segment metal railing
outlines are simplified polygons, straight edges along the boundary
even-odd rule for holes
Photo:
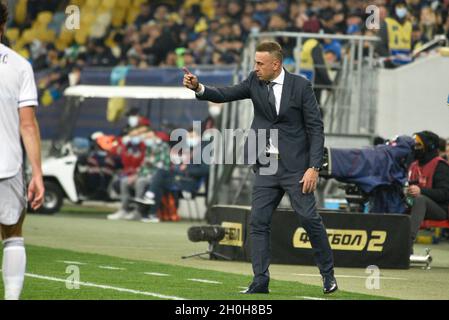
[[[243,53],[242,68],[242,75],[248,75],[253,67],[253,59],[258,42],[269,40],[275,40],[279,38],[292,38],[296,40],[296,45],[293,51],[293,57],[295,61],[294,69],[289,71],[299,75],[301,71],[301,51],[304,44],[308,39],[314,39],[326,41],[338,40],[342,45],[341,61],[329,68],[336,74],[332,86],[324,86],[314,83],[314,87],[318,89],[327,89],[327,96],[321,104],[324,111],[325,132],[337,134],[373,134],[375,129],[377,82],[377,65],[374,56],[375,43],[380,39],[375,37],[352,35],[318,34],[287,32],[266,32],[268,33],[252,34]],[[244,122],[251,122],[251,116],[244,113],[245,117]]]

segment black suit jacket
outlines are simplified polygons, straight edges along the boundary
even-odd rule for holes
[[[310,82],[302,76],[291,74],[285,70],[285,74],[279,116],[268,102],[268,89],[266,84],[258,79],[255,72],[251,72],[247,79],[237,85],[219,88],[206,86],[203,95],[196,97],[200,100],[207,100],[217,103],[221,103],[245,99],[251,99],[254,107],[254,117],[251,128],[255,130],[262,129],[278,129],[278,147],[280,154],[280,159],[288,171],[303,171],[311,167],[322,167],[324,143],[324,129],[320,111]],[[252,164],[245,157],[245,164]],[[259,149],[257,159],[261,154]]]

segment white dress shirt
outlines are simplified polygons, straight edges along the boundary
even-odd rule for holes
[[[276,83],[273,85],[273,89],[275,97],[275,101],[276,111],[277,115],[279,115],[280,109],[282,92],[284,83],[285,73],[284,69],[283,68],[279,76],[270,82]],[[270,145],[268,149],[268,146],[266,152],[272,154],[279,154],[279,150],[274,146],[270,137]]]

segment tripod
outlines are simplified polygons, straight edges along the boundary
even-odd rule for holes
[[[214,252],[213,251],[214,245],[219,244],[216,242],[209,242],[208,250],[206,252],[198,253],[187,256],[182,256],[182,259],[185,259],[194,257],[198,256],[200,257],[209,253],[210,257],[221,258],[227,260],[232,260],[231,258],[221,254]]]

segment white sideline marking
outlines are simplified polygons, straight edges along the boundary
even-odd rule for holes
[[[97,284],[88,282],[74,281],[52,277],[26,273],[25,275],[28,277],[51,281],[67,283],[74,284],[78,284],[84,286],[104,289],[135,294],[139,295],[150,296],[159,298],[163,299],[176,300],[187,300],[187,299],[175,296],[169,296],[156,293],[149,292],[137,290],[123,288]]]
[[[299,298],[307,300],[326,300],[328,299],[315,297],[301,296],[297,296],[297,298]]]
[[[365,276],[361,276],[343,275],[335,275],[336,278],[351,278],[364,279],[368,278]],[[319,274],[304,274],[294,273],[291,275],[310,277],[320,277],[321,279],[321,275]],[[387,277],[379,277],[379,279],[390,280],[408,280],[404,278]]]
[[[87,263],[80,262],[76,261],[62,261],[58,260],[57,262],[68,264],[73,265],[86,265]]]
[[[145,272],[144,274],[148,275],[157,276],[163,277],[167,276],[171,276],[168,274],[161,273],[151,272]]]
[[[202,279],[186,279],[189,281],[199,282],[203,283],[216,284],[222,284],[221,282],[208,280]]]
[[[127,270],[124,268],[109,266],[100,266],[98,267],[102,269],[113,270]]]

